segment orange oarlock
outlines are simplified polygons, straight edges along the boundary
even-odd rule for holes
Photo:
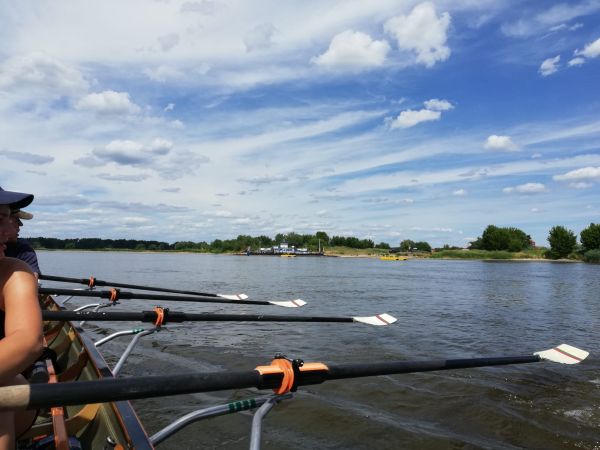
[[[88,286],[91,289],[95,287],[96,285],[96,278],[92,276],[90,276]]]
[[[110,291],[110,299],[109,297],[110,302],[115,303],[119,300],[119,294],[120,290],[115,288],[111,288]]]
[[[165,310],[162,308],[157,306],[153,308],[156,313],[158,315],[154,324],[157,328],[161,327],[164,321],[165,315]]]
[[[283,376],[280,386],[272,390],[277,394],[284,394],[291,391],[295,391],[296,383],[296,373],[309,372],[313,371],[326,372],[329,370],[325,364],[321,363],[306,363],[300,362],[294,369],[294,362],[284,358],[274,358],[269,366],[258,366],[255,368],[261,375],[278,374],[282,374]]]

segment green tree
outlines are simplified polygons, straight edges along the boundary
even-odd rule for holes
[[[405,252],[410,251],[411,251],[414,246],[415,242],[411,240],[407,239],[400,242],[400,250]]]
[[[588,227],[581,231],[580,236],[580,240],[583,247],[586,251],[597,249],[600,249],[600,224],[591,223]]]
[[[519,229],[512,227],[498,227],[494,225],[489,225],[484,231],[479,239],[471,244],[471,248],[478,248],[491,251],[500,250],[507,250],[512,252],[516,252],[531,247],[531,237]]]
[[[575,234],[570,230],[562,226],[555,226],[550,229],[549,234],[547,239],[550,245],[550,249],[547,253],[547,256],[553,259],[563,258],[568,256],[574,249],[577,243]]]
[[[414,248],[418,249],[416,250],[418,251],[427,252],[431,252],[432,250],[430,244],[424,241],[420,241],[415,243],[414,244]]]

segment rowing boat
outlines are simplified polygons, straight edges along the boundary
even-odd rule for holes
[[[588,352],[565,344],[543,351],[523,355],[479,358],[373,362],[335,365],[318,362],[306,363],[299,359],[288,359],[279,354],[267,365],[244,371],[225,371],[209,373],[192,373],[163,376],[117,377],[123,364],[141,337],[158,331],[167,322],[202,321],[353,322],[384,327],[397,321],[386,313],[365,317],[333,317],[213,314],[209,313],[193,314],[174,312],[157,307],[153,311],[104,313],[97,310],[117,303],[118,295],[113,292],[107,303],[82,306],[74,311],[65,311],[66,300],[58,302],[40,287],[45,325],[44,333],[47,347],[57,355],[54,359],[47,351],[48,383],[0,387],[0,410],[43,409],[35,425],[19,442],[20,448],[34,449],[51,448],[40,445],[49,440],[57,450],[88,449],[151,449],[189,424],[201,419],[259,408],[253,416],[250,438],[250,450],[259,450],[262,419],[277,404],[292,397],[298,387],[350,378],[532,363],[547,361],[564,364],[576,364],[588,357]],[[152,436],[148,436],[129,402],[134,399],[248,388],[272,389],[275,393],[193,411],[178,419]],[[82,321],[108,320],[154,322],[154,328],[119,331],[94,342],[82,327]],[[115,367],[109,367],[97,348],[115,337],[134,335]],[[216,299],[216,294],[207,294],[194,301],[251,302],[238,295]],[[300,300],[279,302],[258,301],[254,303],[297,308],[306,304]],[[106,297],[105,292],[73,290],[71,295]],[[89,306],[97,307],[93,312],[80,311]]]
[[[99,403],[65,407],[55,407],[46,412],[42,411],[35,424],[21,439],[20,444],[26,444],[26,441],[40,441],[46,436],[54,440],[56,450],[76,448],[74,438],[78,441],[81,449],[122,448],[149,449],[154,448],[129,401],[119,401],[110,403]],[[55,362],[50,359],[46,361],[50,383],[79,380],[84,381],[100,380],[114,377],[113,373],[89,335],[78,323],[64,321],[45,322],[45,338],[48,348],[56,354]],[[46,309],[57,311],[61,309],[57,301],[48,295],[40,299]]]

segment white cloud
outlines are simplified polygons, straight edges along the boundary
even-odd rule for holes
[[[560,61],[560,55],[553,58],[549,58],[543,61],[539,69],[539,73],[544,77],[548,76],[558,71],[558,65]]]
[[[390,123],[390,127],[393,129],[398,128],[407,128],[412,127],[422,122],[439,120],[441,116],[441,112],[437,111],[433,111],[426,109],[420,110],[410,110],[402,111],[399,116]]]
[[[510,136],[500,135],[490,135],[485,141],[484,148],[491,150],[506,151],[517,151],[518,147],[512,140]]]
[[[598,39],[586,45],[583,50],[579,51],[579,50],[575,51],[575,56],[582,56],[586,58],[592,59],[600,56],[600,37]]]
[[[175,104],[173,103],[170,103],[162,110],[166,112],[166,111],[170,111],[174,110]]]
[[[416,125],[422,122],[439,120],[441,116],[441,111],[445,111],[455,108],[452,104],[446,100],[442,99],[431,99],[424,102],[425,109],[417,110],[410,110],[402,111],[396,119],[389,121],[389,125],[391,129],[400,128],[408,128]]]
[[[130,100],[128,92],[117,92],[109,90],[99,93],[94,93],[86,95],[75,104],[76,109],[91,111],[102,114],[136,114],[140,112],[141,108]]]
[[[319,56],[312,59],[312,62],[320,66],[335,69],[339,68],[346,69],[363,69],[382,66],[385,62],[386,56],[390,48],[389,44],[385,40],[381,41],[373,40],[368,34],[347,30],[337,35],[333,38],[327,51]]]
[[[570,67],[583,65],[585,63],[585,59],[581,57],[576,57],[570,60],[569,59],[568,66]]]
[[[468,193],[468,191],[462,188],[459,189],[452,192],[452,195],[457,196],[466,196]]]
[[[150,150],[155,154],[160,155],[164,155],[170,152],[173,147],[173,143],[165,139],[159,138],[155,138],[152,142],[150,146]]]
[[[446,100],[432,99],[431,99],[424,102],[426,109],[436,111],[446,111],[454,108],[454,107],[451,103]]]
[[[570,171],[561,175],[557,175],[553,177],[554,180],[559,181],[587,180],[600,180],[600,167],[594,167],[590,166]]]
[[[398,47],[403,50],[416,52],[416,62],[431,68],[437,62],[447,60],[451,53],[450,48],[446,46],[447,33],[451,20],[449,13],[445,12],[438,17],[433,3],[425,2],[414,7],[410,14],[406,16],[402,15],[393,18],[387,21],[384,27],[385,31],[396,38]]]
[[[512,193],[529,194],[533,194],[546,192],[546,187],[541,183],[528,183],[520,185],[513,187],[507,187],[503,189],[503,193]]]
[[[46,164],[53,162],[55,158],[51,156],[37,154],[26,152],[7,151],[3,151],[1,155],[7,158],[29,164],[39,165]]]
[[[75,96],[87,90],[89,85],[79,70],[43,53],[36,52],[30,54],[11,57],[0,64],[0,90],[29,92],[33,98],[41,95],[45,97]]]

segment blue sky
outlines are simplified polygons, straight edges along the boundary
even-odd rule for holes
[[[126,238],[194,241],[233,238],[239,234],[313,233],[319,230],[397,244],[401,239],[426,240],[433,245],[466,245],[489,224],[520,227],[543,245],[551,226],[565,225],[577,233],[600,217],[600,4],[596,1],[553,2],[479,1],[252,1],[198,1],[2,2],[0,6],[0,186],[35,193],[34,219],[26,224],[22,234],[33,236]]]

